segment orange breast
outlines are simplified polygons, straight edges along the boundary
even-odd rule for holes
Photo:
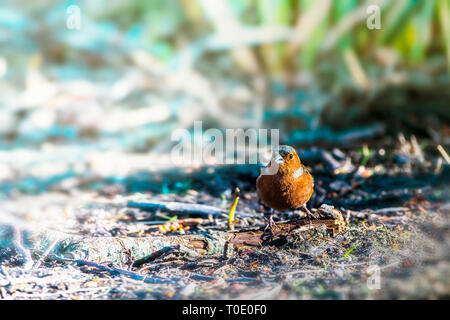
[[[260,199],[268,206],[276,210],[282,210],[295,209],[305,204],[310,198],[313,192],[313,178],[309,172],[306,169],[304,174],[297,178],[293,178],[292,175],[284,175],[280,174],[270,175],[260,175],[256,181],[257,193]]]

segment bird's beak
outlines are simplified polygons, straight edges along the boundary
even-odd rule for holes
[[[278,153],[276,153],[276,155],[274,157],[274,162],[278,164],[284,164],[284,160],[282,156]]]

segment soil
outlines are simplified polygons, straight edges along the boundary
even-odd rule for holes
[[[234,226],[234,234],[266,229],[268,210],[256,199],[255,180],[259,172],[257,166],[243,165],[140,171],[119,180],[84,172],[49,183],[46,188],[23,192],[19,179],[0,186],[7,197],[0,205],[3,214],[0,232],[0,296],[5,299],[372,299],[449,298],[450,287],[449,248],[449,166],[439,165],[439,154],[426,149],[421,157],[406,153],[404,145],[398,144],[392,147],[374,149],[364,167],[359,165],[364,158],[360,149],[351,148],[344,150],[322,149],[342,165],[338,171],[313,155],[312,149],[300,150],[301,157],[315,177],[315,191],[307,206],[313,210],[324,204],[331,205],[342,213],[345,226],[338,234],[331,235],[324,226],[288,235],[281,241],[268,241],[237,246],[227,242],[230,232],[226,213],[233,200],[233,189],[238,185],[241,194],[236,210],[246,216],[238,216]],[[224,215],[184,214],[161,210],[147,210],[130,206],[130,201],[153,201],[203,204],[223,209]],[[276,224],[302,219],[304,213],[300,210],[277,212],[275,219]],[[27,252],[31,253],[31,261],[27,261]],[[123,153],[124,161],[131,160]]]

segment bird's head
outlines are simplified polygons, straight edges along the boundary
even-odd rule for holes
[[[271,162],[276,163],[279,167],[279,173],[292,173],[296,171],[301,167],[301,163],[300,159],[295,150],[295,149],[287,145],[281,145],[278,150],[273,153],[272,157]]]

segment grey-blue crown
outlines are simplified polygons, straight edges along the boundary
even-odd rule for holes
[[[278,152],[283,155],[285,155],[291,152],[291,151],[295,151],[295,149],[290,146],[286,145],[280,145],[279,148]]]

